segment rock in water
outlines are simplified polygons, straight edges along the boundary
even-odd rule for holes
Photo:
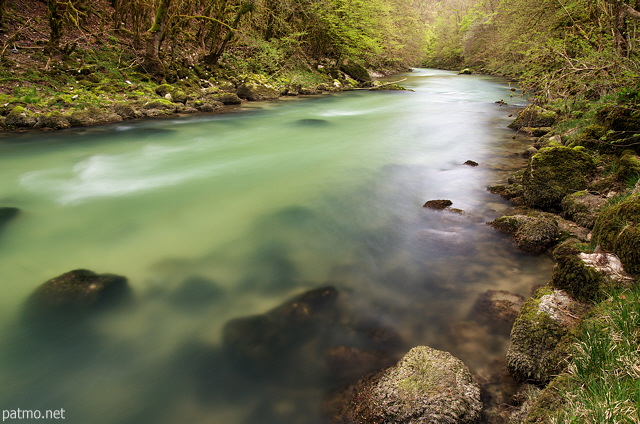
[[[430,200],[426,202],[423,206],[423,207],[437,210],[441,210],[445,209],[449,207],[453,204],[452,201],[444,199],[441,199],[437,200]]]
[[[65,273],[42,284],[28,299],[26,313],[30,316],[45,319],[53,316],[76,317],[89,313],[94,310],[123,301],[131,294],[126,277],[110,274],[98,274],[88,270],[80,269]]]
[[[18,208],[12,207],[0,207],[0,231],[4,225],[9,221],[13,219],[17,216],[20,211]]]
[[[464,363],[447,352],[436,350],[426,346],[419,346],[410,350],[396,365],[362,379],[331,400],[328,406],[334,422],[342,424],[375,423],[420,424],[424,423],[451,424],[475,423],[479,418],[482,407],[479,388]]]

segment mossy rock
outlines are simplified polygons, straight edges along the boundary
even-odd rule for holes
[[[597,117],[598,122],[605,127],[614,131],[629,132],[636,132],[640,131],[640,112],[637,108],[620,105],[609,105],[604,107],[598,112]]]
[[[573,338],[573,331],[577,322],[571,317],[584,315],[587,307],[570,299],[566,293],[547,286],[540,289],[523,305],[511,331],[511,343],[506,356],[507,366],[510,372],[518,381],[547,382],[565,369],[569,346]]]
[[[146,103],[143,106],[143,108],[149,110],[151,109],[167,111],[171,112],[175,112],[176,106],[172,101],[165,99],[157,99]]]
[[[606,202],[605,198],[591,194],[586,191],[578,191],[564,197],[561,203],[561,207],[566,217],[574,221],[579,225],[590,229],[594,226],[596,218]]]
[[[430,423],[453,424],[475,424],[479,418],[482,407],[479,387],[464,363],[447,352],[436,350],[426,346],[418,346],[410,350],[396,365],[362,379],[352,386],[337,395],[330,406],[333,422],[337,424],[366,423],[398,423],[409,424]]]
[[[616,176],[617,180],[625,183],[634,179],[640,177],[640,158],[634,154],[636,153],[627,151],[622,156],[618,161],[617,165],[617,169]]]
[[[366,82],[371,81],[371,77],[367,70],[362,66],[358,64],[351,62],[351,63],[340,66],[340,70],[355,80],[359,82]]]
[[[236,93],[238,97],[252,101],[274,100],[280,97],[280,92],[273,87],[269,85],[249,81],[251,82],[246,82],[240,85]]]
[[[594,226],[593,237],[603,250],[613,252],[619,257],[627,272],[638,274],[640,273],[640,196],[634,195],[619,204],[608,207],[601,212]]]
[[[528,215],[519,214],[510,216],[503,216],[490,223],[494,228],[508,234],[513,235],[515,241],[519,248],[526,252],[533,254],[539,254],[544,252],[557,243],[560,235],[558,224],[556,220],[549,214],[535,213]]]
[[[550,284],[552,287],[566,291],[573,297],[581,301],[587,302],[591,302],[599,300],[607,286],[604,275],[600,273],[594,268],[587,265],[579,256],[583,251],[575,240],[568,240],[560,245],[554,250],[553,255],[556,263],[553,269],[553,275]]]
[[[528,206],[549,209],[557,208],[565,196],[587,188],[588,182],[593,175],[596,167],[593,158],[582,150],[565,147],[552,147],[543,149],[531,157],[523,176],[524,199]]]
[[[225,105],[238,105],[242,103],[241,98],[237,94],[233,93],[220,93],[206,96],[205,99],[214,101],[219,102]]]
[[[57,110],[52,112],[44,113],[40,115],[37,122],[34,127],[37,128],[60,129],[69,128],[71,125],[67,117]]]
[[[141,113],[134,108],[131,104],[122,102],[118,102],[113,104],[112,109],[113,112],[125,119],[131,119],[136,118],[141,116]]]
[[[556,112],[548,110],[536,105],[529,105],[519,113],[516,118],[508,127],[515,130],[519,130],[525,127],[550,127],[554,125],[557,119],[557,115]]]
[[[9,113],[6,117],[5,126],[9,127],[22,128],[31,128],[36,124],[38,119],[35,113],[27,109],[22,106],[15,106]]]
[[[122,122],[122,117],[115,113],[107,110],[95,108],[89,108],[91,109],[77,110],[72,112],[67,118],[72,127],[80,127]]]

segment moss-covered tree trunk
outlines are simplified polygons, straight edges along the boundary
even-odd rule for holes
[[[47,0],[47,13],[50,29],[49,41],[48,46],[48,50],[52,52],[58,50],[64,24],[64,17],[67,5],[67,2],[61,2],[58,0]]]
[[[167,16],[167,12],[171,4],[172,0],[161,0],[156,10],[154,22],[145,35],[145,50],[143,56],[143,66],[148,73],[155,75],[162,75],[166,73],[166,67],[159,55],[160,43]]]

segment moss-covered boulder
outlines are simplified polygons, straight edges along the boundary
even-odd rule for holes
[[[600,110],[597,115],[598,122],[603,126],[614,131],[625,132],[636,132],[640,131],[640,111],[636,108],[623,105],[607,105]]]
[[[367,70],[362,66],[356,63],[351,62],[340,66],[340,70],[355,80],[359,82],[366,82],[371,81],[371,77]]]
[[[595,170],[595,164],[592,157],[579,148],[556,147],[542,149],[530,159],[522,179],[525,201],[528,206],[546,209],[557,208],[564,197],[575,192],[586,189],[589,181]]]
[[[241,98],[235,93],[228,93],[225,92],[221,93],[211,94],[204,97],[204,100],[207,100],[219,102],[225,105],[238,105],[242,103]]]
[[[68,122],[75,127],[80,127],[122,122],[123,118],[117,114],[109,110],[94,108],[88,108],[90,109],[76,110],[67,116]]]
[[[633,181],[640,177],[640,158],[634,152],[630,151],[626,151],[620,158],[617,163],[616,177],[618,181],[625,183]]]
[[[580,318],[587,312],[589,307],[571,298],[566,292],[548,287],[542,287],[523,305],[511,331],[510,344],[506,357],[507,366],[511,374],[519,381],[546,382],[565,369],[569,346],[573,338],[573,332]]]
[[[490,223],[490,225],[502,232],[512,235],[518,247],[526,252],[534,254],[539,254],[544,252],[557,243],[560,235],[558,223],[551,214],[530,212],[528,215],[520,214],[500,217]]]
[[[39,115],[38,120],[34,127],[42,129],[60,129],[69,128],[71,125],[67,117],[57,110],[52,112],[44,113]]]
[[[591,194],[586,191],[579,191],[568,195],[563,198],[561,203],[561,207],[566,218],[571,220],[579,225],[590,229],[593,228],[596,219],[600,211],[607,201],[605,198]]]
[[[361,423],[384,423],[413,424],[430,423],[449,424],[476,423],[479,418],[482,407],[479,387],[464,363],[447,352],[436,350],[426,346],[419,346],[410,350],[396,365],[362,379],[333,398],[329,406],[329,413],[334,423],[346,424]]]
[[[246,100],[253,101],[274,100],[280,97],[280,92],[273,87],[267,84],[262,84],[257,82],[249,81],[240,85],[236,93],[238,97]]]
[[[527,127],[533,127],[537,128],[542,127],[550,127],[555,124],[557,117],[556,112],[548,110],[536,105],[529,105],[519,113],[515,120],[509,125],[509,128],[516,130]]]
[[[6,117],[5,122],[5,126],[9,127],[18,128],[31,128],[36,124],[38,119],[36,114],[32,111],[21,106],[15,106],[9,113]]]
[[[619,257],[627,272],[638,274],[640,273],[640,196],[633,195],[621,203],[606,208],[600,214],[595,224],[593,234],[594,239],[604,251],[614,252]]]
[[[142,116],[141,112],[137,111],[131,104],[122,102],[118,102],[113,104],[112,111],[124,119],[132,119],[137,118]]]

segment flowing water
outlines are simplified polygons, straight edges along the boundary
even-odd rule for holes
[[[0,409],[64,409],[67,423],[217,423],[234,424],[321,423],[323,396],[337,385],[327,376],[321,353],[332,346],[309,342],[287,353],[287,360],[269,372],[248,371],[223,350],[222,330],[229,320],[263,313],[306,291],[331,284],[339,291],[338,303],[345,320],[372,323],[401,339],[398,353],[420,343],[453,352],[479,374],[506,350],[507,335],[488,331],[468,315],[478,295],[492,288],[528,295],[534,285],[548,281],[551,260],[522,254],[486,224],[509,206],[485,187],[499,182],[522,163],[516,154],[526,146],[506,128],[514,109],[494,103],[501,99],[514,103],[508,82],[484,76],[457,76],[453,72],[418,69],[404,76],[407,92],[356,91],[317,98],[248,105],[238,113],[133,122],[96,128],[7,136],[0,144],[0,206],[20,208],[20,214],[0,228],[0,268],[3,285],[0,300]],[[78,267],[128,277],[134,302],[92,318],[89,335],[33,340],[26,336],[20,319],[25,300],[43,281]],[[429,199],[450,199],[463,213],[425,209],[422,204]],[[358,336],[342,330],[341,343],[348,346]],[[481,163],[476,167],[462,165],[468,159]]]

